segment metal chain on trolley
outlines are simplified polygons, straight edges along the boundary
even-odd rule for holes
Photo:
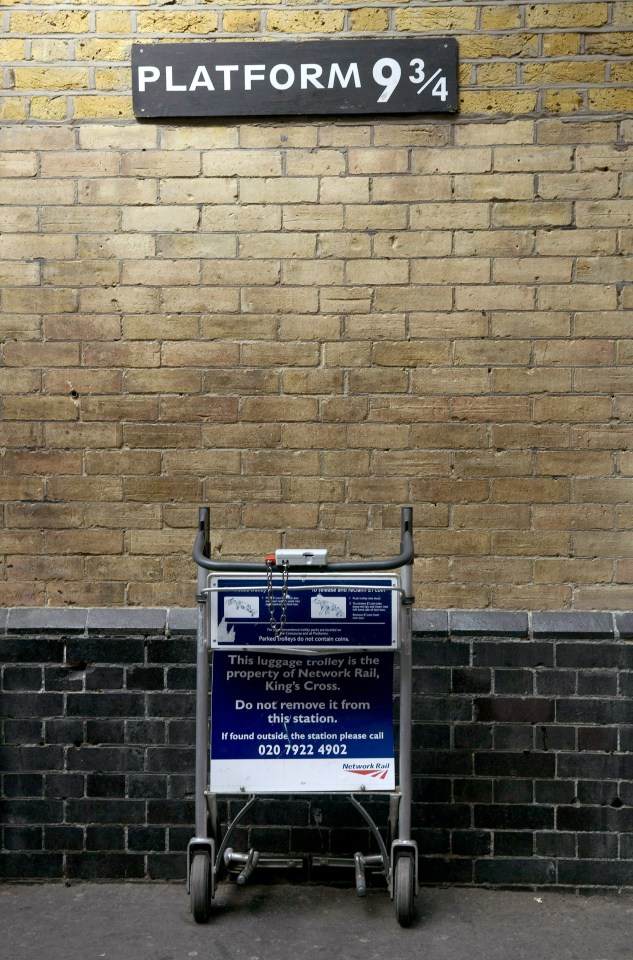
[[[279,640],[284,632],[287,620],[288,592],[288,562],[283,560],[282,567],[281,613],[278,623],[275,617],[275,605],[273,581],[273,566],[275,561],[274,557],[265,557],[267,576],[267,592],[266,605],[270,614],[270,618],[269,625],[272,631],[275,640]]]

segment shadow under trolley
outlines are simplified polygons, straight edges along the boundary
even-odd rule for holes
[[[256,849],[237,851],[231,846],[237,830],[259,799],[279,795],[345,794],[371,831],[378,853],[356,853],[350,858],[320,856],[318,866],[348,866],[354,869],[357,894],[366,895],[368,871],[384,874],[400,925],[411,925],[418,885],[417,846],[411,835],[412,649],[412,579],[414,555],[411,507],[402,507],[400,553],[392,558],[363,561],[329,562],[325,549],[281,549],[261,562],[232,562],[210,558],[210,510],[202,507],[193,552],[197,570],[197,645],[195,785],[195,835],[187,847],[187,887],[193,919],[200,924],[209,920],[218,881],[229,872],[238,872],[237,883],[244,885],[257,866],[300,866],[292,857],[261,857]],[[382,832],[361,801],[377,794],[389,796],[387,829]],[[396,766],[393,715],[393,669],[396,656],[399,662],[399,752]],[[218,798],[240,797],[246,802],[221,832]],[[212,694],[208,694],[212,665]]]

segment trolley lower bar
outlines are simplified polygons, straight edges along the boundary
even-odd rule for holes
[[[195,848],[210,847],[214,887],[222,872],[236,866],[240,870],[237,880],[238,885],[244,885],[258,866],[264,868],[343,867],[355,869],[356,887],[359,896],[366,896],[366,887],[365,868],[378,870],[385,876],[391,888],[394,853],[389,853],[380,831],[372,817],[354,795],[349,795],[348,800],[361,816],[371,831],[380,852],[376,854],[355,853],[353,857],[337,857],[326,855],[311,855],[299,857],[287,857],[281,856],[261,857],[258,851],[251,848],[246,852],[235,851],[230,845],[234,832],[260,798],[256,795],[250,797],[231,822],[216,852],[216,843],[220,841],[217,829],[213,830],[214,840],[193,840],[190,845],[189,860]],[[217,816],[217,795],[209,791],[205,794],[210,817]],[[399,795],[395,794],[390,797],[390,825],[399,804]]]

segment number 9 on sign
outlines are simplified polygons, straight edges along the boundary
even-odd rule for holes
[[[378,98],[377,102],[382,103],[387,102],[395,90],[400,80],[402,71],[398,62],[392,58],[383,58],[375,62],[373,69],[373,77],[376,83],[385,88]]]

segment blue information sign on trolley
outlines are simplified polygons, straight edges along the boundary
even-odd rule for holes
[[[223,652],[214,655],[211,731],[211,781],[214,790],[228,793],[315,792],[330,791],[393,791],[395,783],[393,720],[393,655],[385,652],[366,652],[312,655],[247,651]]]
[[[243,574],[208,576],[211,645],[214,650],[211,753],[211,780],[214,789],[226,792],[265,792],[282,789],[296,792],[359,789],[394,790],[395,780],[392,711],[392,654],[398,643],[401,587],[399,576],[388,574],[327,575],[322,573],[272,573],[265,575]]]
[[[207,589],[210,595],[210,635],[212,648],[231,650],[277,647],[301,648],[306,650],[349,649],[396,650],[398,642],[401,585],[398,575],[368,575],[340,576],[311,573],[267,576],[237,575],[209,576]]]

